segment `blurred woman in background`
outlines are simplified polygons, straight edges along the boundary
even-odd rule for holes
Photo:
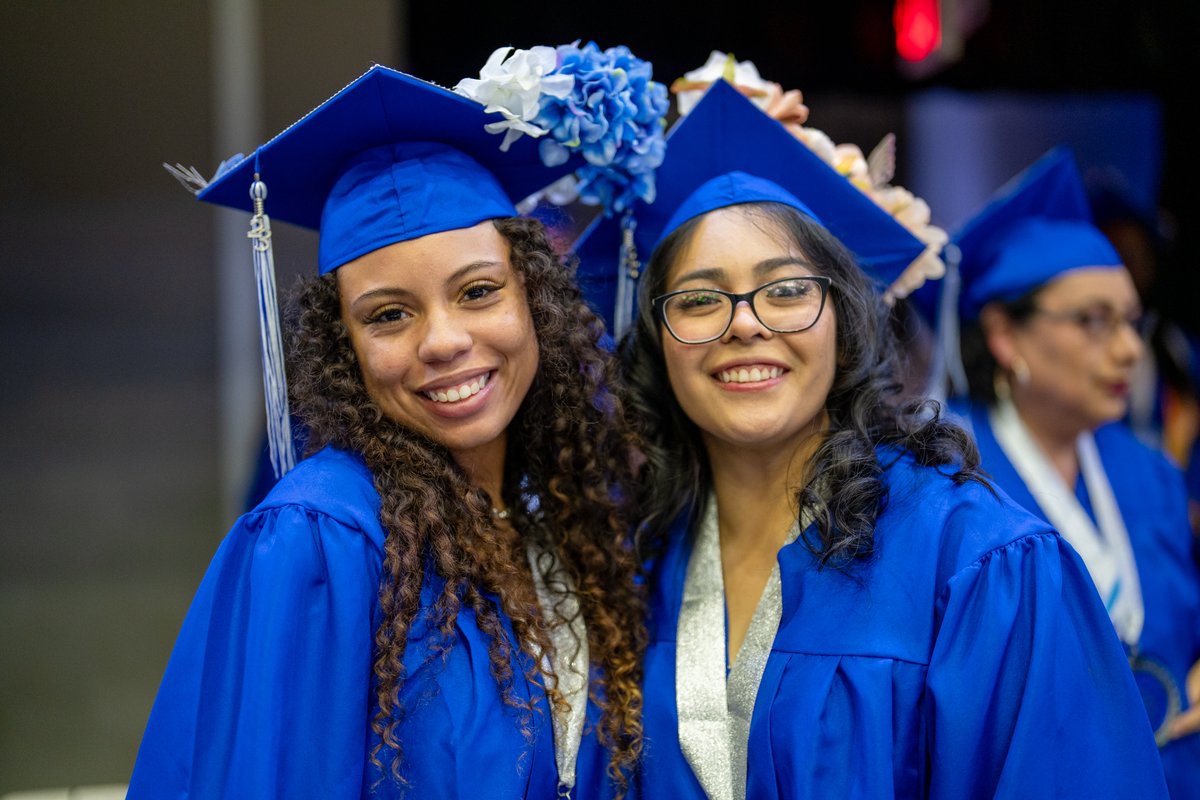
[[[1200,675],[1200,578],[1193,558],[1187,495],[1180,470],[1156,449],[1141,443],[1121,420],[1127,413],[1133,371],[1143,351],[1138,329],[1142,306],[1133,281],[1107,238],[1092,225],[1082,181],[1070,151],[1057,147],[1026,169],[955,235],[962,289],[956,303],[969,397],[952,401],[977,439],[983,468],[1004,492],[1054,526],[1082,557],[1127,653],[1155,731],[1172,798],[1200,797]]]

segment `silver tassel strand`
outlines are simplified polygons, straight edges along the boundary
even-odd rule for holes
[[[257,288],[263,365],[264,393],[267,417],[267,432],[272,466],[277,480],[294,467],[296,462],[292,438],[281,330],[278,308],[270,224],[270,220],[263,210],[267,189],[257,172],[250,191],[254,212],[247,235],[251,242]]]
[[[637,280],[640,272],[640,264],[634,240],[636,223],[630,212],[626,212],[621,221],[622,239],[619,261],[617,295],[614,312],[614,342],[619,343],[631,325]]]

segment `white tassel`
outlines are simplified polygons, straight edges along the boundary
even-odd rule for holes
[[[244,154],[238,153],[221,162],[211,180],[204,178],[194,166],[185,166],[178,162],[174,165],[163,163],[164,168],[188,191],[196,196],[210,184],[241,163],[245,158]]]
[[[631,325],[635,299],[636,285],[640,270],[640,265],[634,239],[636,224],[631,213],[627,211],[621,220],[622,238],[619,258],[617,295],[614,313],[614,342],[619,343]]]
[[[186,167],[179,163],[172,165],[163,162],[163,166],[189,193],[195,195],[207,187],[209,181],[202,176],[194,166]]]
[[[264,396],[266,405],[268,442],[273,470],[277,479],[294,467],[296,461],[293,446],[281,330],[278,309],[269,217],[263,212],[267,189],[256,173],[250,192],[254,207],[250,230],[247,235],[251,240],[258,296],[262,354],[264,370]]]

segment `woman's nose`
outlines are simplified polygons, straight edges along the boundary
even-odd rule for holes
[[[1142,354],[1144,347],[1140,334],[1135,326],[1126,321],[1122,321],[1119,325],[1110,344],[1112,351],[1121,363],[1132,363],[1138,360]]]
[[[459,318],[447,310],[433,310],[426,315],[418,348],[418,357],[425,362],[441,362],[450,361],[469,349],[473,340],[470,332]]]
[[[761,323],[748,300],[742,300],[734,307],[732,320],[723,340],[742,339],[749,339],[757,336],[770,339],[772,332]]]

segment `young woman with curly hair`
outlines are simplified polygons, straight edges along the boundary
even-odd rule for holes
[[[638,251],[652,253],[640,279],[636,320],[620,346],[628,372],[628,412],[643,431],[648,460],[641,501],[643,547],[649,559],[650,640],[645,663],[644,757],[637,784],[644,797],[701,798],[911,797],[1159,797],[1165,793],[1150,731],[1120,649],[1080,559],[1050,527],[990,488],[980,475],[976,451],[961,429],[941,419],[936,405],[901,400],[895,337],[883,291],[924,248],[877,205],[728,84],[717,82],[672,132],[657,184],[663,208],[643,207],[637,215]],[[579,248],[584,271],[596,251],[585,241]]]
[[[539,221],[516,216],[512,199],[557,177],[538,165],[532,141],[502,152],[481,126],[491,118],[468,101],[384,68],[374,69],[207,189],[271,179],[283,210],[298,191],[320,194],[320,274],[301,285],[290,318],[288,374],[292,407],[304,426],[308,452],[255,509],[240,518],[210,566],[176,646],[135,767],[129,797],[447,797],[532,798],[622,795],[639,753],[644,610],[630,542],[632,471],[640,456],[616,393],[614,356],[600,345],[604,332]],[[402,121],[436,100],[448,143],[407,140]],[[289,145],[305,156],[286,165],[309,175],[301,181],[279,166]],[[330,161],[328,179],[311,160],[313,152]]]

